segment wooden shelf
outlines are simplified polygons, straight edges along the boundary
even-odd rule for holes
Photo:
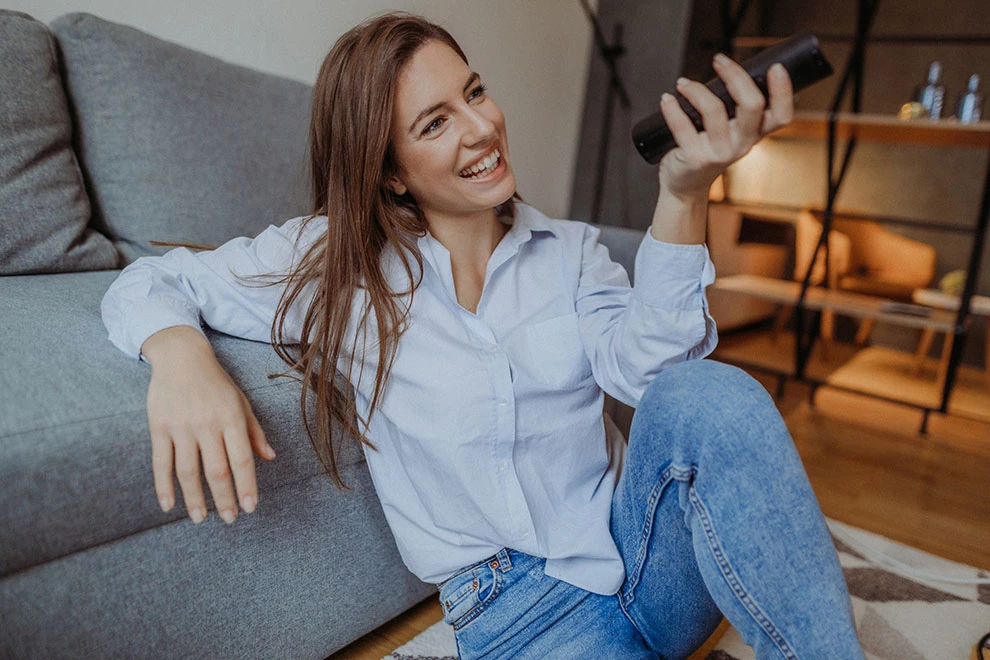
[[[927,359],[920,375],[915,373],[915,357],[911,354],[887,348],[874,346],[861,350],[850,360],[825,378],[826,384],[848,390],[933,410],[939,409],[943,386],[937,376],[937,361]],[[975,368],[960,365],[957,385],[949,399],[948,414],[990,422],[990,391],[987,387],[984,374]]]
[[[878,346],[863,348],[837,341],[832,343],[827,354],[816,344],[806,366],[805,379],[818,384],[928,410],[938,410],[941,400],[942,384],[938,375],[939,367],[938,360],[926,357],[919,371],[914,354]],[[768,330],[751,330],[729,333],[721,337],[712,358],[753,370],[790,378],[794,376],[794,336],[791,332],[775,335]],[[950,398],[948,412],[959,417],[990,422],[990,391],[984,371],[960,364],[957,383]]]
[[[824,209],[816,205],[808,205],[794,206],[761,202],[741,201],[726,198],[720,201],[709,201],[709,207],[717,206],[733,210],[756,219],[792,224],[796,222],[801,211],[810,210],[819,220],[824,214]],[[872,212],[866,213],[853,209],[835,209],[834,214],[846,220],[869,221],[898,226],[911,227],[936,231],[961,233],[971,237],[975,230],[974,225],[943,222],[935,222],[897,216],[890,216]]]
[[[827,310],[858,318],[870,318],[902,326],[946,332],[954,332],[955,314],[949,311],[934,309],[929,316],[922,316],[884,311],[881,306],[890,300],[861,294],[830,290],[819,287],[809,287],[803,303],[806,309]],[[745,294],[777,303],[795,305],[800,294],[801,286],[800,282],[743,274],[717,278],[712,286],[717,290]]]
[[[990,147],[990,120],[967,124],[948,119],[938,120],[919,119],[915,120],[903,120],[894,115],[854,113],[838,113],[837,118],[836,137],[841,140],[848,140],[854,136],[861,141],[918,144],[937,146],[984,148]],[[828,112],[795,112],[793,121],[772,134],[778,138],[805,138],[827,140],[829,123]]]
[[[717,206],[736,211],[744,215],[752,216],[761,220],[780,222],[790,224],[795,224],[800,212],[799,208],[768,205],[756,203],[734,202],[729,200],[711,201],[709,206]]]

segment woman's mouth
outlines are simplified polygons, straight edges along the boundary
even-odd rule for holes
[[[459,176],[471,180],[479,180],[488,176],[494,172],[501,162],[501,155],[499,149],[495,148],[490,154],[473,165],[459,172]]]

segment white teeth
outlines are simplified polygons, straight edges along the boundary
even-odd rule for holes
[[[474,165],[462,171],[459,176],[466,178],[480,178],[491,173],[498,164],[500,159],[500,151],[496,148],[491,154]]]

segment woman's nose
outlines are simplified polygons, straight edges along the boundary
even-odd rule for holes
[[[465,111],[465,128],[463,139],[465,145],[469,146],[490,140],[496,133],[495,122],[477,108],[469,105]]]

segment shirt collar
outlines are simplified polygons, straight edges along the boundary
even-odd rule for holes
[[[509,225],[510,229],[496,248],[496,252],[501,252],[507,258],[518,252],[520,247],[532,239],[534,233],[547,233],[556,237],[558,232],[552,227],[547,217],[533,207],[516,200],[514,218],[501,218],[502,221]],[[441,273],[449,267],[449,250],[427,231],[425,235],[417,239],[417,243],[420,253],[435,271]],[[440,263],[444,263],[447,268],[440,268]]]
[[[529,241],[534,232],[547,232],[557,237],[557,232],[550,224],[546,216],[532,207],[517,200],[515,204],[515,218],[510,220],[511,227],[505,238],[511,237],[519,245]]]

